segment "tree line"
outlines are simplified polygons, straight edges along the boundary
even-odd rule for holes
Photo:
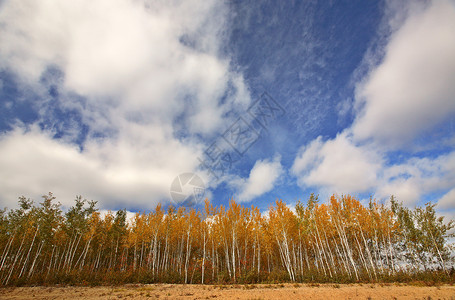
[[[414,209],[407,208],[392,197],[388,203],[381,204],[371,199],[366,206],[350,195],[331,196],[326,203],[321,203],[313,193],[305,203],[298,202],[293,210],[280,200],[271,205],[267,214],[262,214],[257,207],[245,207],[231,200],[228,206],[213,206],[207,199],[203,209],[169,207],[165,210],[159,204],[154,211],[137,213],[131,220],[127,220],[126,209],[101,215],[95,201],[87,201],[78,195],[73,206],[64,213],[53,194],[49,192],[37,206],[31,200],[24,197],[19,198],[19,209],[0,210],[0,285],[49,284],[114,284],[140,282],[145,283],[248,283],[293,281],[298,282],[359,282],[402,281],[427,279],[452,282],[455,277],[450,239],[455,236],[451,232],[455,225],[436,216],[435,205],[430,203]]]

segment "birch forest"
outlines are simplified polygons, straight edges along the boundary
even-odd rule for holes
[[[96,202],[77,197],[72,207],[64,211],[51,192],[37,204],[24,197],[20,197],[18,209],[0,210],[0,285],[63,284],[181,283],[215,284],[226,283],[297,282],[376,282],[422,280],[451,281],[455,278],[451,244],[453,224],[436,215],[434,204],[429,203],[422,207],[407,208],[392,197],[387,203],[378,203],[371,199],[367,205],[348,195],[331,197],[322,203],[313,193],[308,200],[298,203],[291,209],[280,199],[270,206],[268,212],[261,212],[258,208],[242,206],[231,199],[229,206],[214,207],[207,199],[202,210],[169,207],[164,210],[159,204],[154,211],[138,213],[129,221],[125,210],[100,215]]]

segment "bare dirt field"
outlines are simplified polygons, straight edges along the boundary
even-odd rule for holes
[[[268,284],[246,285],[191,285],[169,284],[155,284],[151,285],[129,285],[109,287],[105,286],[97,287],[34,287],[0,288],[0,299],[125,299],[235,299],[286,299],[290,300],[299,299],[455,299],[455,286],[444,285],[431,287],[393,284],[351,284],[347,285],[329,284]]]

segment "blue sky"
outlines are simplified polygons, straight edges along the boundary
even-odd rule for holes
[[[71,205],[76,195],[97,201],[102,209],[150,210],[158,204],[176,204],[170,193],[171,185],[181,173],[196,174],[204,183],[206,196],[215,204],[227,204],[231,197],[245,205],[254,205],[264,210],[279,197],[291,205],[315,192],[323,201],[332,194],[351,194],[362,200],[372,197],[385,202],[392,194],[409,206],[419,205],[429,201],[438,202],[440,211],[449,216],[455,215],[455,4],[451,1],[149,1],[143,0],[43,1],[0,1],[0,191],[0,207],[15,207],[18,196],[23,195],[39,201],[41,195],[52,190],[64,207]],[[256,112],[273,107],[262,120]],[[193,186],[187,183],[181,193],[191,193]],[[212,169],[223,157],[224,169]],[[208,155],[214,159],[208,169]]]

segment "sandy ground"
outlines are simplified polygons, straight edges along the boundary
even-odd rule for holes
[[[153,285],[129,285],[110,287],[36,287],[0,288],[0,299],[125,299],[215,299],[286,299],[290,300],[299,299],[455,299],[455,286],[443,286],[427,287],[391,284],[362,284],[345,285],[329,284],[277,284],[271,285],[267,284],[249,285],[186,285],[157,284]]]

